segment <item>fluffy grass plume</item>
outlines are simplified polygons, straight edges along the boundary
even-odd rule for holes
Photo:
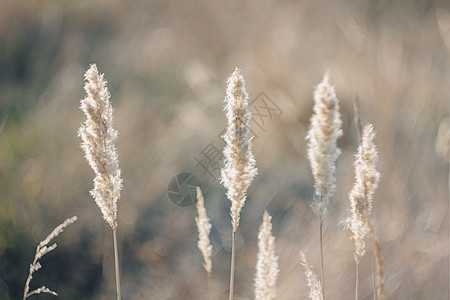
[[[197,205],[196,205],[198,213],[198,217],[195,218],[196,223],[199,235],[198,240],[198,247],[203,255],[204,263],[203,265],[208,275],[210,275],[212,267],[211,257],[212,253],[212,247],[210,243],[209,237],[211,226],[210,222],[207,216],[205,207],[204,206],[204,199],[200,188],[197,186]]]
[[[102,213],[104,219],[114,230],[117,226],[117,202],[120,197],[120,192],[122,185],[121,173],[119,166],[118,155],[114,143],[116,141],[118,133],[113,127],[113,110],[109,99],[110,95],[106,85],[106,81],[103,74],[99,74],[96,64],[92,64],[86,72],[84,76],[85,82],[84,88],[86,92],[86,97],[82,99],[80,109],[85,113],[87,120],[81,126],[79,130],[79,135],[82,140],[82,149],[84,150],[86,159],[93,170],[95,174],[94,187],[91,193]]]
[[[113,110],[109,99],[110,95],[106,85],[106,81],[103,74],[99,73],[95,64],[92,64],[86,72],[84,76],[86,82],[84,86],[86,93],[86,97],[82,99],[80,109],[85,113],[87,120],[81,126],[79,130],[79,135],[82,140],[81,146],[85,153],[85,157],[95,174],[94,183],[94,189],[90,192],[102,213],[104,220],[112,227],[113,235],[117,300],[121,299],[118,256],[117,237],[116,231],[117,225],[117,202],[120,197],[120,192],[122,185],[121,173],[119,166],[118,155],[114,143],[116,141],[118,133],[113,127]]]
[[[321,282],[320,281],[314,271],[312,267],[312,266],[309,265],[307,261],[306,256],[303,251],[300,251],[300,261],[301,265],[305,268],[305,275],[307,283],[308,286],[310,291],[309,295],[309,299],[314,300],[321,300],[323,299]]]
[[[315,183],[315,195],[312,207],[319,218],[320,267],[321,271],[321,278],[322,294],[325,299],[324,269],[323,254],[323,221],[327,214],[327,208],[330,197],[334,194],[335,189],[336,161],[341,152],[337,145],[337,140],[342,134],[341,126],[342,122],[340,117],[338,100],[336,96],[334,88],[330,83],[329,75],[325,74],[323,81],[316,87],[314,94],[314,105],[310,128],[307,135],[308,145],[307,155],[310,163]]]
[[[230,212],[232,221],[233,231],[235,233],[239,225],[240,215],[241,210],[245,203],[247,190],[257,172],[255,160],[252,150],[252,144],[249,136],[250,128],[249,124],[251,117],[248,106],[248,97],[242,72],[237,67],[228,80],[225,101],[225,110],[228,123],[224,139],[226,143],[224,150],[224,167],[221,171],[222,182],[227,191],[227,196],[231,203],[231,207]]]
[[[234,299],[234,290],[235,248],[235,236],[239,223],[241,210],[245,203],[247,190],[257,172],[255,159],[251,149],[252,145],[249,135],[250,129],[249,123],[251,118],[248,105],[248,97],[242,72],[237,67],[228,79],[227,84],[226,96],[224,101],[227,120],[227,128],[224,137],[226,144],[224,151],[224,166],[221,171],[221,175],[222,183],[227,190],[227,196],[231,203],[230,211],[232,227],[232,244],[229,300]]]
[[[55,243],[50,246],[47,245],[62,232],[63,232],[66,227],[73,223],[78,219],[74,216],[65,220],[63,223],[58,226],[42,241],[38,244],[33,262],[30,265],[29,274],[25,284],[23,300],[35,294],[46,293],[58,296],[58,294],[44,286],[43,286],[32,291],[29,291],[32,278],[34,273],[42,267],[39,261],[44,255],[50,252],[56,248],[57,244]]]
[[[276,282],[279,271],[278,264],[278,258],[275,254],[275,239],[272,232],[271,216],[265,211],[263,215],[263,221],[259,229],[258,238],[258,251],[255,281],[255,300],[268,300],[275,299],[276,295]]]
[[[365,126],[362,136],[361,142],[356,155],[355,166],[355,184],[349,195],[351,208],[350,211],[351,214],[346,223],[347,228],[351,230],[353,239],[355,244],[355,260],[358,264],[360,259],[365,253],[366,249],[364,240],[370,231],[370,217],[372,212],[373,202],[373,196],[381,174],[376,169],[377,155],[377,151],[374,143],[375,133],[371,124]]]
[[[315,201],[314,205],[317,213],[323,219],[326,214],[326,203],[333,194],[335,190],[335,185],[336,161],[341,152],[337,145],[337,140],[342,134],[341,126],[342,122],[340,117],[338,100],[336,96],[334,88],[330,83],[329,75],[327,73],[322,81],[316,88],[314,94],[314,101],[313,114],[309,131],[307,136],[308,144],[308,152],[307,152],[315,182]]]

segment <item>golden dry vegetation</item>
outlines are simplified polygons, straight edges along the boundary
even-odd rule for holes
[[[118,231],[123,299],[208,299],[207,284],[202,255],[197,247],[196,206],[176,206],[168,196],[168,183],[179,173],[188,172],[200,180],[210,221],[213,250],[211,284],[215,299],[226,299],[228,292],[231,229],[228,200],[218,180],[213,181],[197,163],[210,143],[221,150],[223,146],[219,137],[226,125],[223,104],[227,78],[237,65],[243,72],[253,106],[254,151],[258,173],[250,187],[237,234],[235,299],[253,299],[258,230],[264,209],[271,213],[280,271],[277,283],[277,299],[306,299],[308,291],[298,252],[303,248],[309,263],[319,267],[318,221],[310,207],[315,186],[307,156],[306,136],[312,111],[314,89],[328,69],[341,107],[343,136],[337,144],[343,153],[337,161],[336,190],[324,227],[324,258],[327,299],[354,299],[355,270],[351,232],[343,230],[342,221],[349,216],[349,193],[354,183],[353,156],[358,148],[358,135],[354,120],[353,101],[359,99],[361,124],[373,123],[379,155],[377,168],[382,177],[374,197],[373,219],[384,257],[385,299],[449,299],[449,189],[448,138],[435,147],[440,124],[450,115],[450,6],[437,1],[272,1],[121,1],[117,0],[77,1],[0,0],[0,300],[20,298],[37,243],[66,218],[77,214],[79,220],[57,239],[58,248],[44,257],[43,268],[34,274],[33,284],[57,290],[61,299],[111,299],[114,294],[114,267],[111,231],[90,195],[93,173],[84,159],[77,131],[85,118],[79,107],[83,92],[83,73],[94,62],[108,81],[118,138],[116,143],[124,185],[118,205]],[[372,299],[371,247],[360,262],[360,299]],[[257,97],[262,91],[279,109],[269,111]],[[45,299],[53,296],[32,296]]]

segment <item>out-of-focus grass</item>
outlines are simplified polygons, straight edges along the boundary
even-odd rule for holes
[[[232,1],[187,1],[177,4],[164,1],[78,1],[72,2],[3,0],[0,5],[0,116],[5,122],[0,135],[0,299],[19,299],[36,243],[67,216],[78,215],[80,221],[58,239],[58,250],[50,254],[33,281],[37,285],[41,282],[57,290],[63,299],[110,299],[114,280],[109,233],[88,191],[92,188],[92,174],[83,157],[76,131],[84,117],[78,107],[83,94],[82,74],[93,61],[106,76],[112,96],[116,127],[120,133],[117,146],[124,179],[123,194],[119,204],[119,233],[124,299],[206,299],[206,285],[200,254],[196,248],[195,209],[174,206],[167,196],[167,184],[177,174],[187,170],[202,179],[206,206],[213,225],[212,238],[214,250],[212,283],[218,299],[227,296],[229,254],[229,205],[218,182],[208,183],[194,159],[225,127],[222,105],[227,77],[237,65],[244,71],[251,99],[263,90],[283,111],[281,117],[268,121],[265,132],[254,127],[259,137],[254,143],[259,174],[249,190],[249,199],[242,213],[238,244],[236,294],[245,300],[253,297],[252,283],[256,258],[256,234],[264,207],[272,214],[281,270],[278,287],[279,299],[304,298],[307,292],[298,258],[298,249],[304,249],[310,262],[318,266],[317,222],[308,205],[312,198],[313,182],[306,156],[305,136],[312,110],[312,90],[328,68],[341,102],[344,136],[339,143],[344,153],[338,161],[337,188],[333,209],[327,220],[324,239],[327,294],[333,299],[352,297],[354,280],[353,247],[349,234],[338,225],[347,215],[348,195],[353,183],[352,156],[358,146],[352,108],[354,98],[359,97],[362,121],[374,123],[380,156],[379,168],[382,178],[374,202],[375,226],[380,237],[385,264],[386,296],[393,299],[442,299],[448,297],[448,164],[435,154],[434,145],[440,120],[449,114],[449,50],[445,45],[448,8],[431,1],[327,1],[247,1],[243,3]],[[367,255],[361,266],[361,298],[371,297],[370,259]]]

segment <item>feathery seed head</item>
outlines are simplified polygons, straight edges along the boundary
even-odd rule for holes
[[[320,216],[324,217],[326,213],[326,209],[325,204],[334,193],[335,189],[336,161],[341,152],[337,145],[337,140],[342,134],[341,126],[342,122],[340,118],[339,107],[339,103],[335,93],[334,87],[330,84],[329,76],[327,73],[322,81],[316,88],[314,95],[314,101],[313,114],[309,131],[307,136],[308,144],[308,152],[307,152],[315,182],[315,192],[317,197],[315,201],[316,208]]]
[[[85,153],[85,157],[96,175],[94,181],[94,189],[90,192],[102,213],[104,219],[113,229],[117,227],[117,201],[120,197],[120,192],[122,185],[121,173],[119,166],[118,155],[114,143],[117,138],[118,133],[113,127],[113,110],[109,99],[110,95],[104,79],[104,75],[99,73],[95,64],[92,64],[84,75],[86,96],[81,102],[80,108],[85,114],[87,119],[80,127],[78,133],[82,140],[81,146]]]
[[[258,238],[258,253],[256,269],[255,286],[255,300],[266,300],[275,299],[276,295],[276,281],[279,273],[278,262],[278,258],[275,254],[275,239],[272,233],[271,217],[265,210],[263,217],[263,221],[259,229]]]
[[[307,261],[306,256],[303,251],[300,251],[300,261],[301,265],[305,268],[305,275],[307,283],[308,286],[310,290],[309,297],[312,300],[321,300],[323,299],[321,283],[314,271],[312,267],[312,266],[309,265]]]
[[[226,96],[224,101],[227,120],[227,129],[224,137],[226,144],[224,151],[224,166],[221,172],[222,183],[227,190],[227,196],[231,203],[230,214],[232,219],[233,231],[235,233],[239,225],[240,212],[245,203],[246,195],[247,190],[257,172],[255,159],[251,149],[252,147],[251,139],[249,137],[250,128],[249,124],[251,117],[248,107],[248,95],[246,91],[244,79],[241,71],[236,68],[232,75],[228,78]]]
[[[364,240],[370,231],[369,220],[372,212],[373,200],[373,196],[381,174],[376,170],[377,150],[374,143],[375,133],[371,124],[365,126],[359,148],[356,155],[355,166],[355,184],[349,195],[351,207],[351,215],[347,222],[347,228],[352,231],[355,244],[355,257],[356,263],[365,253],[365,244]]]
[[[196,205],[198,213],[198,217],[195,218],[199,235],[198,246],[204,258],[204,262],[203,266],[209,275],[211,272],[212,266],[211,257],[212,251],[212,247],[210,243],[209,237],[211,225],[207,216],[205,207],[204,206],[204,200],[203,196],[199,187],[197,187],[197,205]]]

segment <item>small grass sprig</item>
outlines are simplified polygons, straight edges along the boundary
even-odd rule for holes
[[[31,281],[35,272],[42,268],[42,267],[39,261],[44,255],[54,250],[57,246],[56,242],[48,247],[49,243],[61,233],[63,232],[66,227],[73,223],[78,219],[74,216],[65,220],[63,223],[58,226],[42,241],[38,244],[33,262],[30,265],[29,274],[25,284],[24,292],[23,296],[23,300],[35,294],[46,293],[58,296],[57,293],[44,286],[43,286],[32,291],[29,291]]]

